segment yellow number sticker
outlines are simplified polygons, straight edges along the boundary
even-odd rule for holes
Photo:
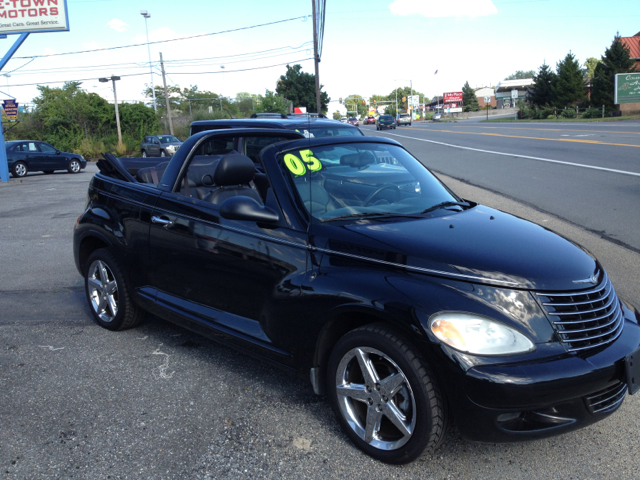
[[[286,154],[284,157],[284,162],[287,167],[294,175],[299,176],[304,175],[306,171],[305,167],[301,160],[296,156],[292,154]]]
[[[311,150],[301,150],[300,154],[302,158],[308,166],[310,171],[318,171],[322,169],[322,165],[320,161],[316,158],[312,156],[313,154]]]
[[[294,175],[298,176],[305,175],[307,167],[312,172],[318,171],[322,169],[322,163],[316,158],[312,156],[313,152],[310,150],[302,150],[299,152],[302,159],[292,154],[286,154],[284,157],[284,162],[286,166]]]

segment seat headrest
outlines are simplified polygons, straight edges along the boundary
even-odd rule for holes
[[[343,155],[340,159],[340,164],[353,167],[361,167],[367,165],[372,164],[376,162],[374,155],[370,152],[365,152]]]
[[[219,186],[247,185],[253,180],[255,172],[255,166],[253,161],[247,156],[239,154],[229,154],[223,156],[220,160],[216,168],[213,179],[215,184]]]

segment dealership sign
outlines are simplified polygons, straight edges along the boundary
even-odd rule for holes
[[[29,32],[29,33],[53,31],[68,31],[69,29],[66,0],[0,0],[0,35],[12,34]]]
[[[450,103],[454,102],[461,103],[463,100],[463,92],[447,92],[449,93],[444,93],[444,103]]]
[[[633,103],[640,103],[640,73],[629,73],[625,74],[615,74],[614,104]]]

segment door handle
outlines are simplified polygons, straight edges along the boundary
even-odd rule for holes
[[[169,226],[173,224],[173,222],[172,221],[165,218],[154,216],[152,216],[151,221],[152,219],[152,223],[159,224],[165,226]]]

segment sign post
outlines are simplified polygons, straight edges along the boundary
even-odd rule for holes
[[[516,101],[518,98],[518,91],[514,89],[514,90],[511,91],[511,95],[512,101],[514,108],[514,120],[517,120],[517,114]]]
[[[487,110],[487,122],[488,120],[488,112],[490,107],[491,97],[489,96],[484,96],[485,105]]]
[[[19,34],[20,35],[0,61],[0,72],[31,33],[69,31],[67,0],[44,1],[32,0],[21,0],[9,2],[0,2],[0,38],[4,38],[8,35]],[[0,182],[8,182],[9,175],[4,134],[1,121],[0,122]],[[13,98],[12,103],[5,103],[5,113],[10,120],[13,111],[17,119],[17,103]]]

